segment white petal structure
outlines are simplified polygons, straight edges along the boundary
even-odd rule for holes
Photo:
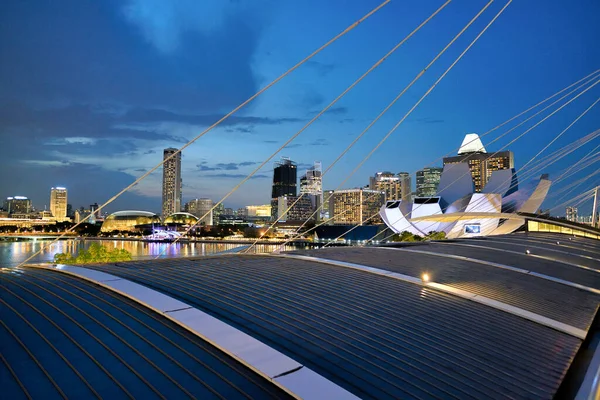
[[[408,231],[414,234],[424,235],[432,231],[442,231],[446,233],[447,238],[454,238],[506,234],[514,231],[525,223],[525,219],[515,212],[534,213],[539,209],[548,192],[551,182],[545,174],[536,182],[529,182],[519,191],[515,169],[494,171],[482,193],[475,193],[468,163],[446,164],[442,174],[437,195],[433,197],[416,197],[413,203],[404,201],[389,201],[380,210],[381,217],[391,230],[397,233]]]
[[[464,139],[458,152],[458,155],[477,152],[482,153],[487,153],[479,136],[475,133],[471,133],[466,135]]]

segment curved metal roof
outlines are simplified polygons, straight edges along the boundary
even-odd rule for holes
[[[111,214],[106,218],[115,217],[157,217],[159,216],[155,213],[150,212],[146,211],[130,210],[126,210],[122,211],[118,211]]]
[[[238,398],[247,396],[259,398],[290,398],[289,394],[228,355],[157,313],[112,291],[73,276],[50,270],[29,269],[20,272],[4,270],[0,275],[2,286],[2,354],[4,365],[10,367],[2,372],[3,393],[6,398],[14,399],[23,397],[51,399],[58,398]]]
[[[6,274],[10,291],[16,292],[15,285],[31,290],[30,280],[53,276],[65,282],[43,290],[63,290],[60,295],[92,315],[101,311],[84,308],[70,298],[76,290],[66,289],[74,273],[103,285],[105,289],[112,288],[196,329],[226,352],[243,360],[252,359],[271,373],[250,364],[272,380],[304,398],[322,398],[327,381],[346,393],[363,398],[552,398],[560,388],[581,346],[586,348],[600,304],[600,249],[596,240],[548,234],[518,234],[482,239],[413,243],[411,247],[387,248],[361,247],[320,249],[276,256],[228,255],[196,258],[156,260],[63,268],[64,273],[49,271]],[[40,316],[24,300],[33,303],[20,291],[9,300],[34,327],[52,334],[42,316],[53,304],[78,321],[86,321],[86,315],[52,298]],[[161,339],[143,334],[144,328],[133,323],[122,339],[139,338],[130,345],[139,351],[153,345],[174,358],[177,349],[160,347]],[[52,351],[31,340],[26,347],[39,361]],[[150,374],[146,380],[170,395],[168,379],[158,373],[155,381]],[[6,324],[10,330],[22,329],[24,322],[11,315]],[[102,326],[92,332],[100,339],[112,337]],[[128,300],[112,293],[110,303],[117,307]],[[130,363],[147,371],[143,360]],[[116,322],[106,315],[105,326]],[[13,355],[7,365],[11,366],[18,360]],[[160,355],[147,354],[153,362]],[[7,385],[18,388],[16,379]],[[240,340],[240,333],[251,339]],[[146,308],[145,313],[159,317]],[[430,280],[422,280],[425,271]],[[76,383],[84,390],[85,383]]]
[[[167,223],[167,221],[175,221],[183,219],[190,219],[194,221],[198,221],[199,219],[198,217],[190,213],[184,212],[178,212],[172,214],[165,218],[165,223]]]

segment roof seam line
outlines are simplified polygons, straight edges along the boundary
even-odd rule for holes
[[[439,253],[421,250],[405,249],[403,248],[379,247],[383,249],[409,252],[429,255],[466,261],[494,267],[528,275],[533,276],[568,286],[598,294],[600,294],[600,290],[573,282],[558,278],[548,275],[533,271],[493,262],[469,257],[452,255],[452,254]]]
[[[587,334],[585,330],[543,316],[502,302],[443,284],[432,282],[424,282],[419,278],[364,265],[320,258],[307,256],[283,254],[269,254],[270,257],[290,258],[327,264],[359,270],[383,276],[386,276],[406,282],[432,288],[440,291],[449,294],[479,303],[496,309],[528,320],[578,338],[584,340]]]

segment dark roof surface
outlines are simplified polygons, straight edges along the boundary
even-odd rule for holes
[[[0,274],[2,289],[2,333],[0,339],[2,346],[2,397],[8,399],[32,397],[45,399],[64,398],[84,399],[98,397],[110,399],[131,398],[237,398],[244,397],[267,398],[285,398],[289,395],[256,373],[201,339],[162,316],[124,297],[81,279],[55,271],[28,268],[24,270],[3,270]]]
[[[400,273],[419,278],[424,273],[429,273],[430,280],[509,304],[582,329],[587,329],[594,318],[600,299],[600,295],[530,275],[468,261],[415,252],[411,250],[428,251],[432,248],[443,250],[454,247],[454,245],[432,245],[425,244],[420,246],[412,246],[406,250],[393,248],[327,248],[315,251],[297,252],[304,254],[310,254],[316,257],[356,263]],[[511,259],[521,257],[525,259],[528,255],[503,254],[503,264],[513,265]],[[570,267],[577,275],[588,272],[580,268]],[[537,259],[531,257],[527,258],[531,264],[537,263]],[[596,271],[591,273],[600,276]]]
[[[557,389],[581,343],[580,339],[506,312],[425,287],[358,270],[308,261],[264,256],[243,256],[236,255],[189,259],[177,259],[122,263],[117,266],[101,265],[91,267],[137,282],[174,297],[229,323],[289,356],[346,389],[363,398],[551,398]],[[394,250],[374,250],[384,254],[394,256]]]

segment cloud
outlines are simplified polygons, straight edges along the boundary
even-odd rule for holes
[[[335,69],[335,65],[333,64],[319,62],[310,60],[305,63],[305,66],[314,70],[322,77],[326,76],[327,75]]]
[[[208,163],[204,161],[197,165],[196,166],[199,171],[229,171],[238,170],[242,167],[244,167],[259,164],[259,162],[251,161],[246,161],[238,163],[218,163],[213,166],[207,165]]]
[[[279,143],[278,141],[274,140],[264,140],[263,143],[271,144],[275,144]]]
[[[331,144],[328,140],[323,138],[319,138],[309,143],[310,146],[327,146]]]
[[[291,143],[284,147],[285,148],[297,148],[302,146],[302,144],[296,143]]]
[[[209,126],[222,119],[225,114],[190,114],[173,112],[165,109],[147,108],[133,108],[117,118],[124,123],[138,123],[161,122],[175,122]],[[245,125],[241,128],[246,128],[251,129],[253,125],[277,125],[287,123],[303,122],[305,119],[293,117],[283,117],[277,118],[250,116],[238,116],[234,115],[221,122],[219,126],[224,126]]]
[[[148,107],[171,107],[175,109],[214,112],[236,106],[256,92],[259,84],[253,70],[255,54],[261,39],[262,30],[269,25],[270,13],[257,11],[267,0],[224,1],[218,0],[135,0],[90,2],[78,0],[63,0],[60,8],[49,2],[12,2],[3,7],[0,17],[2,58],[11,62],[0,63],[0,102],[12,99],[46,105],[68,102],[132,104]]]
[[[346,107],[340,106],[338,107],[333,107],[328,110],[327,109],[327,113],[337,115],[341,115],[349,113],[348,112],[348,108]]]
[[[247,175],[243,174],[239,174],[219,173],[221,174],[216,174],[202,175],[202,177],[207,178],[223,178],[227,179],[229,178],[242,179],[247,177]],[[269,178],[269,176],[265,174],[255,174],[249,179],[258,179]]]

